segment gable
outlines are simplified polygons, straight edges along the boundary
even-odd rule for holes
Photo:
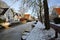
[[[4,15],[5,13],[8,9],[9,8],[0,8],[0,15]]]

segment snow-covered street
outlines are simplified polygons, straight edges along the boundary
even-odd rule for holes
[[[1,34],[0,32],[0,40],[21,40],[22,33],[25,31],[29,31],[28,30],[31,31],[31,25],[35,22],[28,22],[28,23],[16,26],[16,27],[4,30]],[[27,29],[27,28],[28,28],[29,29]]]
[[[38,21],[37,24],[34,24],[35,23],[33,22],[29,22],[25,24],[19,25],[15,27],[5,30],[1,33],[0,34],[0,40],[21,40],[22,34],[24,31],[30,31],[30,33],[28,33],[28,35],[26,39],[27,40],[48,40],[53,37],[55,36],[55,32],[51,27],[50,30],[43,30],[45,27],[43,24]],[[33,25],[33,23],[35,26],[32,30],[32,25]],[[60,33],[58,39],[59,40],[60,40],[59,37],[60,39]],[[56,40],[57,40],[57,39],[56,38]]]

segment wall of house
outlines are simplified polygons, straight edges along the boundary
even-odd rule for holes
[[[24,14],[24,18],[26,19],[29,19],[30,14]]]
[[[9,7],[6,3],[1,0],[0,1],[0,8],[9,8]],[[7,16],[1,15],[0,14],[0,18],[5,19],[6,17]]]
[[[53,19],[59,15],[57,14],[55,9],[52,10],[51,18]]]
[[[11,10],[12,9],[8,9],[6,13],[5,12],[5,16],[7,20],[8,21],[13,21],[13,14]]]

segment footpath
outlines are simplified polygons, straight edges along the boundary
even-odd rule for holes
[[[55,30],[51,28],[48,30],[44,30],[45,27],[43,23],[42,25],[42,23],[38,21],[36,25],[35,23],[35,26],[31,32],[30,33],[26,40],[48,40],[54,37],[55,35]],[[52,39],[55,40],[60,40],[60,33],[59,35],[58,33],[59,37],[56,39]]]

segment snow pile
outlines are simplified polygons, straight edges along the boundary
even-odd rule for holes
[[[42,24],[42,23],[38,21],[36,25],[34,26],[41,29],[45,28],[44,24]]]
[[[55,32],[51,27],[50,30],[42,30],[45,28],[44,25],[38,22],[35,26],[37,27],[33,28],[33,29],[30,34],[27,38],[26,40],[47,40],[55,36]]]

